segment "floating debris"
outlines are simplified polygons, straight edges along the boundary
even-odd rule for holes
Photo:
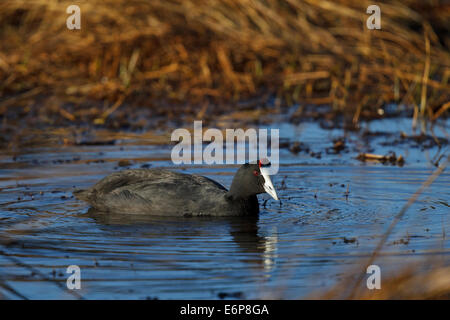
[[[403,166],[405,161],[403,157],[404,156],[399,155],[398,158],[394,152],[393,152],[386,155],[382,155],[366,153],[360,153],[357,157],[357,159],[364,162],[367,161],[377,161],[383,163],[390,163],[395,164],[399,166]]]
[[[289,148],[289,151],[295,154],[297,154],[300,152],[304,152],[308,153],[310,152],[310,148],[305,144],[301,142],[296,141],[292,143]]]
[[[399,239],[401,240],[396,240],[391,243],[394,245],[402,244],[406,245],[409,244],[410,239],[409,238],[409,237],[405,239],[403,238]]]
[[[351,238],[349,238],[343,237],[343,241],[345,244],[354,243],[358,244],[358,242],[356,238],[355,237]]]
[[[219,291],[218,296],[220,299],[231,298],[242,299],[244,295],[243,296],[243,292],[234,292],[228,293],[224,292],[220,292]]]
[[[346,143],[345,138],[338,138],[340,139],[333,140],[333,146],[326,149],[326,152],[329,154],[338,154],[342,151],[346,149]]]
[[[131,161],[130,161],[126,159],[123,159],[119,161],[118,164],[119,167],[127,167],[131,165],[132,164]]]

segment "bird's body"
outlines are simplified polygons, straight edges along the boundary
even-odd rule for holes
[[[247,172],[256,172],[257,165],[244,164],[238,171],[233,181],[230,191],[217,182],[203,176],[180,173],[162,169],[130,169],[114,173],[104,178],[92,187],[86,190],[79,190],[74,192],[76,197],[87,202],[96,209],[101,211],[125,214],[138,214],[172,216],[232,216],[255,215],[260,211],[256,194],[264,192],[264,178],[260,175],[260,180]]]
[[[74,193],[78,198],[89,203],[98,210],[109,212],[175,216],[212,216],[252,214],[258,213],[258,203],[255,195],[246,201],[233,202],[226,199],[227,189],[213,180],[202,176],[179,173],[161,169],[131,169],[111,174],[100,181],[90,189]],[[182,195],[189,195],[188,197]]]

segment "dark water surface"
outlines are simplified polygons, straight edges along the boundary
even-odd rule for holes
[[[344,136],[343,129],[323,130],[317,123],[273,124],[268,128],[279,128],[282,141],[300,141],[308,145],[313,154],[305,152],[293,153],[286,148],[280,150],[280,172],[273,179],[282,203],[273,200],[267,195],[260,195],[261,215],[257,218],[134,218],[106,215],[90,211],[88,205],[73,198],[72,191],[77,188],[87,188],[106,175],[122,168],[117,166],[119,160],[130,159],[132,169],[142,166],[180,168],[173,165],[170,159],[171,145],[155,145],[147,139],[121,140],[114,145],[72,146],[56,145],[52,148],[28,148],[16,156],[4,150],[0,157],[0,280],[30,299],[74,298],[65,287],[67,265],[78,265],[81,269],[82,289],[76,292],[89,299],[121,298],[126,299],[215,299],[225,293],[244,298],[302,298],[327,289],[336,284],[350,270],[355,270],[373,250],[391,221],[408,199],[436,168],[432,163],[441,154],[448,154],[448,144],[441,147],[417,145],[414,140],[400,141],[399,131],[411,135],[411,121],[407,119],[386,119],[363,125],[378,135],[346,134],[346,148],[338,153],[332,151],[333,139]],[[383,274],[435,255],[446,265],[450,264],[450,175],[447,169],[422,195],[398,224],[383,250],[382,258],[377,260]],[[236,168],[224,166],[193,166],[184,168],[186,172],[206,175],[229,187]],[[392,150],[406,158],[405,166],[369,162],[363,163],[355,159],[360,151],[382,154]],[[448,121],[443,128],[435,128],[435,135],[447,140]],[[7,298],[18,298],[2,286],[0,294]]]

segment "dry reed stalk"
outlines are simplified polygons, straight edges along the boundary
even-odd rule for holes
[[[74,1],[38,0],[8,0],[0,2],[0,115],[39,98],[40,108],[45,108],[45,101],[55,96],[62,105],[67,101],[94,100],[113,106],[120,97],[125,96],[127,105],[137,105],[138,97],[144,98],[153,110],[152,98],[164,98],[181,104],[187,100],[196,103],[211,100],[217,102],[241,100],[267,91],[287,103],[299,102],[333,104],[337,112],[350,112],[358,121],[362,110],[376,110],[380,105],[401,100],[412,108],[417,104],[422,115],[445,115],[447,109],[440,109],[450,98],[449,82],[450,65],[448,21],[450,17],[450,8],[443,0],[427,3],[418,0],[390,1],[381,4],[382,16],[382,30],[365,30],[365,21],[368,16],[365,11],[371,1],[341,0],[333,1],[291,0],[287,1],[189,0],[158,0],[145,2],[136,0],[79,1],[82,13],[82,30],[70,31],[65,28],[66,7]],[[75,102],[75,110],[67,111],[77,119],[81,104]],[[98,108],[91,120],[99,118],[105,110]],[[28,91],[27,100],[18,98]],[[416,92],[416,83],[421,85],[421,92]],[[233,104],[226,104],[224,110],[231,108]],[[61,117],[73,118],[62,112]]]
[[[429,177],[417,190],[408,200],[406,203],[395,217],[384,234],[368,260],[363,266],[363,270],[367,270],[367,267],[371,265],[374,261],[377,256],[380,252],[388,238],[397,224],[402,218],[411,205],[417,200],[421,193],[433,183],[441,174],[445,170],[447,166],[450,161],[450,156],[448,156],[445,162],[438,167]],[[365,274],[361,273],[361,274],[353,284],[350,288],[349,299],[354,298],[361,283]]]

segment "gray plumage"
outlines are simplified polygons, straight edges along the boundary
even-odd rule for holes
[[[105,212],[173,216],[231,216],[254,215],[260,211],[256,194],[265,192],[263,187],[264,179],[261,175],[255,176],[255,170],[259,170],[258,165],[250,164],[245,164],[236,172],[230,191],[218,183],[206,177],[180,173],[162,169],[133,169],[116,172],[104,178],[92,187],[86,190],[78,190],[73,193],[77,198],[87,202],[96,209]]]

